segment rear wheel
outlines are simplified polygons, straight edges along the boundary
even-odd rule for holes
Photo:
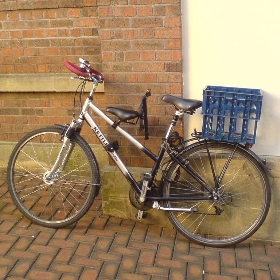
[[[98,166],[95,158],[91,150],[84,140],[78,135],[74,135],[70,142],[67,160],[63,170],[57,171],[50,179],[48,175],[54,164],[60,151],[62,145],[61,136],[63,133],[63,128],[59,127],[51,127],[36,130],[30,133],[18,142],[13,151],[9,159],[7,174],[9,191],[14,202],[20,211],[28,218],[34,222],[43,226],[57,228],[69,225],[77,221],[88,211],[92,204],[100,184],[100,178]]]
[[[197,198],[211,196],[210,200],[166,202],[166,207],[182,208],[193,207],[194,212],[174,211],[167,211],[170,220],[176,229],[186,237],[200,244],[209,246],[220,247],[232,245],[240,242],[251,236],[261,225],[265,219],[269,210],[271,195],[269,182],[266,174],[260,164],[254,157],[242,149],[231,144],[210,142],[206,147],[205,142],[202,142],[189,148],[182,152],[181,158],[187,159],[186,164],[202,178],[210,190],[210,192],[206,190],[177,163],[172,163],[167,171],[164,189],[165,196],[174,196],[193,195]],[[214,178],[208,154],[208,150],[210,154],[216,179]],[[217,183],[219,176],[224,173],[218,185]]]

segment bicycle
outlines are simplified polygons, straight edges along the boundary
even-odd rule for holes
[[[101,185],[100,173],[97,160],[89,145],[81,135],[82,125],[87,122],[104,148],[130,184],[129,198],[131,203],[138,211],[137,219],[141,219],[144,212],[152,208],[164,211],[177,231],[190,240],[206,246],[221,247],[233,245],[243,241],[255,233],[264,221],[269,210],[271,195],[270,187],[263,162],[244,144],[203,139],[200,133],[195,131],[190,139],[184,141],[175,130],[178,120],[186,113],[191,115],[202,106],[202,101],[166,95],[162,96],[163,101],[175,107],[175,112],[157,154],[153,153],[121,127],[121,123],[135,123],[139,120],[141,129],[145,129],[145,138],[149,138],[147,111],[147,98],[152,94],[149,89],[143,97],[138,110],[129,110],[112,107],[107,107],[107,112],[115,116],[118,121],[113,121],[94,104],[94,93],[98,85],[104,78],[102,74],[91,68],[90,63],[80,58],[80,67],[66,60],[64,64],[68,70],[76,74],[75,78],[81,79],[80,94],[82,94],[86,82],[92,82],[92,89],[83,103],[79,116],[68,125],[56,125],[31,131],[17,143],[9,159],[7,173],[9,191],[15,204],[22,214],[37,224],[48,227],[59,228],[73,224],[86,214],[99,192]],[[120,133],[154,162],[150,172],[144,172],[140,183],[136,181],[117,153],[118,143],[110,143],[95,122],[89,111],[89,109]]]

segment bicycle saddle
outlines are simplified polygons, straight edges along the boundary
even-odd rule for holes
[[[138,117],[141,117],[142,115],[141,113],[137,111],[131,110],[122,109],[113,107],[109,107],[105,110],[108,112],[112,114],[113,114],[118,117],[120,121],[125,122]]]
[[[184,112],[192,114],[194,111],[202,106],[202,101],[193,99],[185,99],[177,97],[170,95],[164,95],[162,98],[162,100],[168,103],[170,103],[174,105],[179,109],[182,109]]]

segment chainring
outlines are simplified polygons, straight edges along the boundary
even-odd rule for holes
[[[129,195],[130,203],[137,209],[142,211],[146,211],[152,208],[153,201],[147,201],[141,202],[139,201],[140,195],[135,192],[133,188],[130,188]]]

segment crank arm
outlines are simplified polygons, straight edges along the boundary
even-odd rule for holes
[[[168,207],[164,207],[160,206],[158,202],[157,201],[153,203],[153,208],[160,210],[169,211],[177,211],[194,212],[198,212],[198,208],[194,207],[184,208]]]

